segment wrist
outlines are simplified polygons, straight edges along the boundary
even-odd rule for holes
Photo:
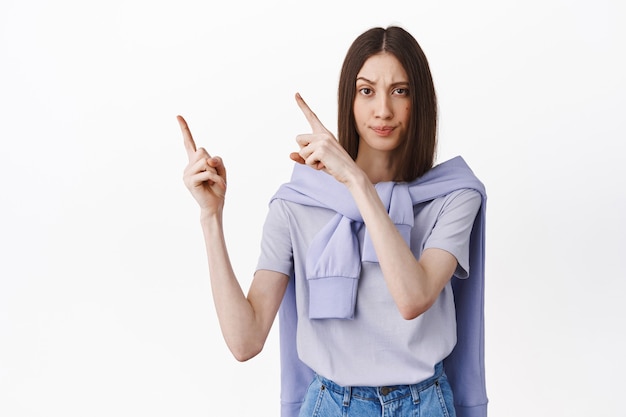
[[[201,223],[208,223],[221,222],[222,220],[222,210],[220,209],[215,210],[213,209],[201,209],[200,214],[200,219]]]
[[[352,192],[356,192],[355,191],[364,189],[373,185],[369,178],[363,170],[357,167],[357,169],[352,171],[343,184]]]

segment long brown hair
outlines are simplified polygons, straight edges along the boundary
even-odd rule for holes
[[[365,61],[371,56],[381,52],[387,52],[393,54],[403,66],[408,76],[411,105],[411,115],[407,129],[407,138],[394,154],[394,165],[396,169],[393,177],[398,181],[411,181],[421,176],[432,167],[435,159],[437,127],[437,103],[434,85],[427,58],[415,38],[404,29],[396,26],[390,26],[385,29],[380,27],[369,29],[356,38],[348,50],[341,69],[338,91],[338,140],[351,156],[356,159],[359,143],[359,138],[354,117],[353,107],[356,94],[356,78]]]

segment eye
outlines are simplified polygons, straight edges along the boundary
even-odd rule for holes
[[[409,90],[406,88],[396,88],[393,92],[394,95],[407,96],[409,95]]]
[[[372,95],[373,93],[372,89],[371,89],[367,87],[362,87],[364,88],[359,89],[359,92],[364,95],[367,96]]]

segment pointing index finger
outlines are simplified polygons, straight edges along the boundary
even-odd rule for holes
[[[318,118],[316,114],[312,111],[308,105],[304,100],[299,93],[296,93],[296,101],[310,125],[313,131],[313,132],[328,131]]]
[[[193,156],[196,151],[196,146],[194,141],[190,130],[185,120],[182,116],[178,115],[177,119],[182,132],[184,145],[189,159],[191,161]]]

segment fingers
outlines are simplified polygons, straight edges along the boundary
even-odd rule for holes
[[[197,149],[190,130],[185,120],[182,116],[178,115],[177,118],[183,137],[184,144],[188,157],[190,163],[196,161],[198,161],[204,158],[208,161],[207,163],[209,167],[215,168],[215,172],[221,177],[226,178],[226,169],[220,157],[211,157],[207,151],[203,148],[199,148]]]
[[[200,186],[205,183],[212,188],[215,186],[219,187],[223,191],[218,194],[223,196],[226,190],[226,169],[220,157],[203,157],[189,164],[186,168],[183,177],[184,181],[189,188]],[[202,148],[197,151],[200,152]]]
[[[309,138],[313,135],[300,135],[297,137],[297,141],[301,147],[300,152],[294,152],[290,153],[290,159],[300,164],[308,165],[316,169],[324,169],[325,165],[319,158],[318,154],[315,149],[316,147],[311,144]]]
[[[290,159],[300,164],[305,164],[306,161],[305,160],[298,152],[294,152],[290,153]]]
[[[226,169],[221,158],[219,157],[210,157],[204,151],[204,156],[200,153],[205,150],[201,148],[196,152],[200,155],[197,160],[191,161],[185,170],[185,174],[193,175],[200,172],[208,171],[225,179],[226,177]]]
[[[227,175],[225,166],[222,159],[219,157],[211,157],[213,158],[209,158],[208,162],[209,166],[213,168],[218,176],[222,178],[224,186],[226,185],[226,181]]]
[[[196,151],[196,146],[194,141],[190,130],[185,120],[182,116],[178,115],[177,118],[183,137],[184,146],[186,150],[190,162],[192,160],[194,155]]]
[[[297,103],[304,115],[312,129],[314,133],[324,132],[328,131],[318,118],[317,116],[310,108],[298,92],[295,96]]]
[[[210,158],[200,158],[197,160],[192,162],[186,167],[185,172],[186,175],[194,175],[203,172],[208,171],[216,173],[216,170],[210,166],[209,162]]]

